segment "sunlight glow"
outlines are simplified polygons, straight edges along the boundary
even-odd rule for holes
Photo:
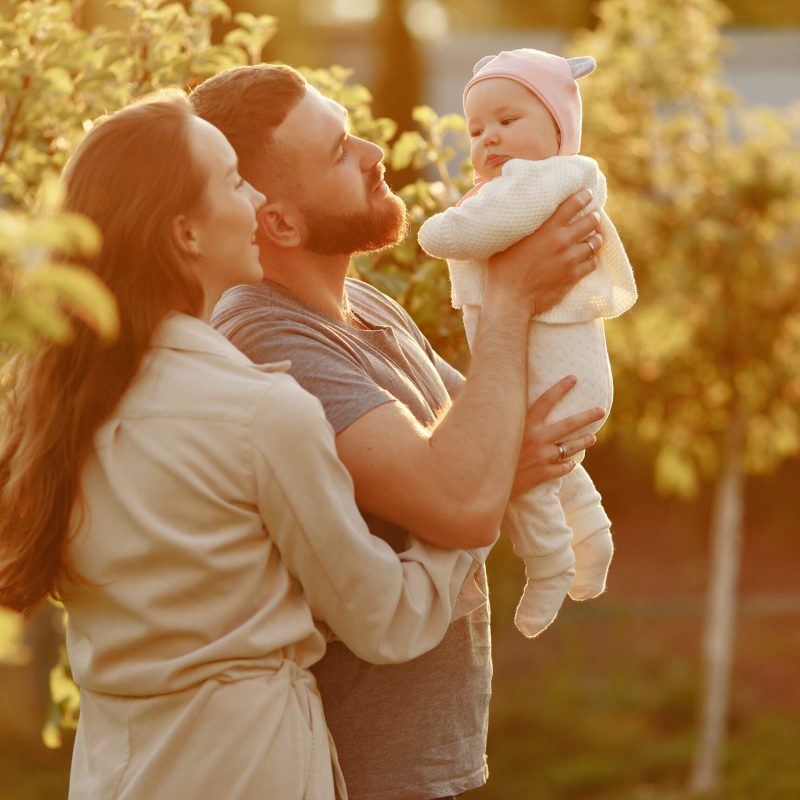
[[[334,25],[341,26],[352,24],[368,23],[374,20],[380,12],[380,0],[303,0],[301,10],[303,18],[310,23],[320,25]]]
[[[446,37],[449,29],[449,22],[447,10],[439,0],[412,0],[407,5],[405,13],[405,24],[412,36],[419,40],[432,42],[441,40]]]

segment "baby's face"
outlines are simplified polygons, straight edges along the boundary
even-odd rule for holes
[[[540,99],[520,83],[506,78],[489,78],[475,84],[468,92],[464,106],[471,139],[471,159],[473,167],[480,178],[488,180],[499,175],[503,164],[511,158],[538,160],[557,155],[559,148],[559,133],[554,119]]]

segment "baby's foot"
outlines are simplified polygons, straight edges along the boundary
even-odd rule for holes
[[[547,628],[554,620],[566,596],[575,574],[574,567],[550,578],[527,581],[515,614],[515,625],[527,638],[533,638]]]
[[[602,529],[573,547],[576,561],[575,576],[569,589],[569,595],[573,600],[580,601],[594,598],[598,596],[605,590],[607,574],[613,554],[613,544],[610,531]]]

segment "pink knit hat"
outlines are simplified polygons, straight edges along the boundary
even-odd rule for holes
[[[581,57],[566,59],[550,53],[527,48],[510,51],[503,51],[499,55],[487,56],[476,63],[473,72],[473,77],[466,85],[463,96],[465,101],[470,89],[478,82],[491,78],[507,78],[520,83],[536,95],[550,111],[559,129],[561,142],[558,155],[574,155],[579,152],[581,140],[581,101],[576,79],[593,72],[597,65],[592,57]]]

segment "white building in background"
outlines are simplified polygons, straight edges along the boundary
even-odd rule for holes
[[[724,35],[730,49],[723,59],[723,79],[742,99],[745,105],[783,107],[800,101],[800,28],[784,29],[730,29]],[[450,35],[434,42],[420,42],[426,88],[425,102],[441,114],[462,111],[461,99],[463,88],[476,62],[485,55],[522,47],[531,47],[557,53],[562,52],[569,38],[569,32],[560,30],[510,30]]]

